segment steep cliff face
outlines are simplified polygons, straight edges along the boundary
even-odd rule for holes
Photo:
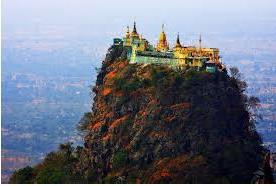
[[[218,182],[241,183],[250,182],[262,159],[262,152],[261,141],[254,129],[254,125],[250,119],[248,99],[243,93],[245,85],[233,77],[229,77],[226,73],[220,73],[212,74],[204,72],[198,72],[191,70],[174,70],[163,66],[141,65],[128,64],[125,53],[121,46],[112,46],[109,51],[98,76],[96,85],[93,90],[96,94],[93,105],[91,122],[88,126],[89,131],[85,139],[85,148],[88,152],[89,162],[82,165],[88,165],[87,169],[91,168],[95,171],[97,182],[125,183],[136,182],[149,183],[214,183]]]
[[[210,73],[188,69],[174,69],[164,66],[129,64],[126,58],[126,52],[121,45],[110,48],[98,75],[96,84],[93,88],[95,95],[91,114],[87,113],[81,121],[80,128],[85,131],[85,140],[84,147],[74,148],[68,144],[60,146],[60,151],[48,154],[44,161],[33,168],[29,167],[16,173],[12,178],[11,182],[16,183],[24,182],[29,183],[244,183],[257,182],[256,172],[263,166],[265,150],[261,145],[261,140],[254,127],[254,114],[249,110],[255,110],[257,99],[247,97],[244,93],[247,84],[240,80],[238,70],[231,70],[231,77],[226,72]],[[265,176],[261,175],[263,180],[267,180]]]

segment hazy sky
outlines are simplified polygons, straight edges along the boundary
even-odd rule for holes
[[[107,21],[110,19],[120,19],[147,18],[153,21],[174,17],[180,16],[182,17],[189,16],[192,20],[194,16],[198,18],[204,16],[204,19],[223,17],[226,18],[237,18],[246,19],[253,16],[253,18],[261,16],[262,17],[270,17],[275,16],[276,1],[272,0],[192,0],[115,0],[54,0],[2,0],[2,5],[4,22],[7,23],[30,22],[39,20],[51,23],[70,23],[72,22],[87,23],[99,20],[102,21]]]
[[[144,35],[151,38],[156,36],[151,33],[159,33],[162,23],[165,23],[167,31],[174,34],[179,31],[186,33],[200,33],[225,32],[234,33],[238,30],[239,32],[268,33],[276,29],[276,1],[274,0],[135,0],[54,0],[2,0],[2,29],[4,34],[13,29],[17,29],[29,31],[33,31],[45,25],[51,25],[57,27],[63,28],[70,25],[75,30],[63,30],[63,34],[73,34],[85,35],[81,32],[97,33],[119,35],[126,26],[136,20],[138,25],[138,29]]]

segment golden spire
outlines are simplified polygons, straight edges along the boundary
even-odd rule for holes
[[[202,53],[202,42],[201,33],[199,36],[199,54],[201,57]]]
[[[134,23],[133,32],[137,33],[136,28],[136,22],[134,20]]]
[[[127,26],[126,38],[129,38],[130,34],[129,30],[129,26]]]
[[[164,24],[162,24],[162,32],[160,34],[159,38],[159,42],[164,43],[166,43],[167,42],[166,37],[166,35],[164,31]]]
[[[181,42],[180,44],[179,34],[178,32],[177,36],[176,45],[175,43],[175,48],[180,47],[182,47]]]
[[[202,46],[200,45],[202,45],[202,41],[201,34],[199,36],[199,47],[201,51]]]
[[[166,35],[164,31],[164,24],[162,24],[162,31],[159,36],[159,40],[157,46],[157,51],[167,51],[169,48],[166,37]]]
[[[132,30],[131,36],[134,36],[139,37],[138,32],[137,34],[136,23],[134,20],[133,32]]]

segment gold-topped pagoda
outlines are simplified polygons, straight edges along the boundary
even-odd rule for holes
[[[198,69],[205,68],[208,72],[213,72],[224,69],[224,67],[220,61],[219,48],[205,48],[201,46],[202,39],[200,34],[199,41],[199,46],[184,46],[180,41],[180,37],[178,32],[176,42],[174,46],[170,50],[166,34],[164,30],[164,25],[162,25],[162,30],[159,36],[159,39],[156,48],[152,45],[140,34],[138,34],[136,26],[136,22],[134,22],[132,32],[130,33],[128,25],[127,28],[126,33],[123,39],[118,38],[114,38],[114,44],[118,45],[122,44],[128,51],[127,56],[130,62],[130,63],[153,64],[161,64],[168,65],[174,67],[180,68],[185,67],[195,67]]]
[[[176,45],[175,43],[174,49],[181,48],[182,48],[182,46],[180,42],[179,36],[179,32],[177,35]]]
[[[134,24],[133,29],[131,33],[131,37],[134,37],[132,38],[137,37],[139,38],[139,33],[138,35],[136,27],[136,23],[134,20]]]
[[[160,33],[159,40],[156,47],[156,50],[160,52],[167,52],[169,49],[169,45],[167,41],[166,35],[164,31],[164,24],[162,24],[162,32]]]

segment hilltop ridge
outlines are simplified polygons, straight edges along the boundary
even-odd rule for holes
[[[48,154],[43,162],[34,167],[30,167],[17,171],[11,179],[12,183],[158,183],[248,183],[261,181],[267,183],[271,182],[271,172],[266,160],[267,150],[261,145],[262,141],[255,129],[254,110],[258,103],[257,98],[245,96],[246,83],[240,80],[240,75],[237,69],[231,69],[228,75],[226,71],[211,73],[193,68],[175,69],[163,65],[129,64],[127,57],[128,51],[120,44],[110,47],[97,77],[96,85],[92,89],[95,94],[91,113],[86,113],[79,124],[79,129],[84,133],[85,139],[84,146],[75,148],[68,144],[61,145],[59,151]],[[256,174],[260,170],[262,174]]]

